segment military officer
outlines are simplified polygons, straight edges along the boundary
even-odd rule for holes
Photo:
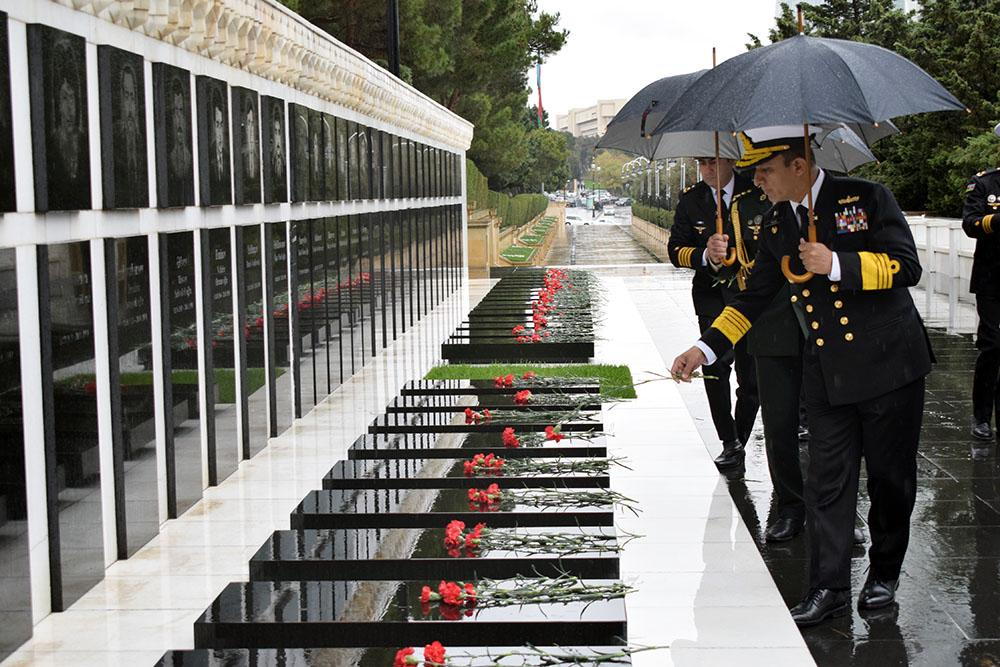
[[[668,244],[668,254],[674,266],[693,269],[692,297],[700,328],[704,331],[722,311],[725,304],[717,265],[708,260],[707,240],[714,234],[717,198],[715,184],[721,182],[723,186],[723,219],[728,221],[728,209],[733,198],[755,188],[749,180],[734,174],[732,159],[720,159],[717,164],[715,158],[697,158],[703,180],[685,190],[679,198]],[[745,446],[754,424],[758,408],[756,377],[752,359],[741,344],[721,355],[717,362],[705,368],[705,375],[718,379],[705,379],[704,384],[715,429],[724,449],[714,461],[720,469],[733,468],[743,464]],[[729,378],[734,360],[737,380],[735,419],[732,410]]]
[[[894,603],[898,577],[909,540],[909,523],[916,492],[916,454],[923,411],[925,377],[930,369],[932,356],[924,327],[907,288],[917,283],[921,271],[910,229],[891,193],[881,184],[827,174],[806,162],[801,127],[790,126],[746,131],[745,161],[755,165],[755,181],[775,205],[766,218],[757,257],[745,290],[725,309],[696,344],[676,359],[671,370],[685,379],[699,366],[713,361],[743,338],[787,282],[780,263],[787,255],[792,273],[812,272],[813,278],[792,286],[791,300],[804,316],[809,334],[803,349],[803,375],[810,426],[809,466],[805,490],[807,521],[811,539],[809,591],[790,612],[799,626],[813,625],[847,612],[850,602],[852,532],[861,457],[865,458],[871,507],[868,518],[871,534],[870,569],[858,600],[860,610],[879,608]],[[805,241],[810,191],[816,216],[817,243]]]
[[[1000,167],[977,173],[968,183],[963,214],[963,229],[968,236],[976,240],[970,290],[975,295],[979,320],[976,342],[979,352],[975,366],[973,386],[973,413],[972,436],[985,440],[992,439],[991,419],[995,414],[1000,422],[1000,385],[997,380],[1000,373],[1000,231],[996,231],[1000,224]],[[993,130],[1000,137],[1000,124]],[[1000,423],[998,424],[998,437],[1000,437]]]
[[[799,457],[799,411],[802,371],[801,355],[805,322],[798,320],[789,300],[791,294],[788,285],[783,285],[746,337],[746,350],[754,360],[764,432],[768,466],[774,492],[775,512],[770,518],[765,534],[766,541],[779,542],[790,540],[801,532],[804,520],[803,482]],[[735,250],[736,262],[730,267],[722,267],[718,273],[724,276],[723,293],[726,305],[733,303],[737,294],[746,289],[746,281],[754,265],[763,221],[773,205],[759,188],[753,187],[733,197],[725,236],[713,235],[709,242],[709,259],[718,265],[731,247]],[[736,162],[736,167],[752,167],[752,162]]]

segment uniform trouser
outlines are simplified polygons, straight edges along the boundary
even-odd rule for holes
[[[1000,392],[998,392],[1000,369],[1000,296],[977,295],[976,299],[979,324],[976,343],[979,353],[976,361],[973,385],[973,414],[976,423],[989,422],[995,411],[997,415],[998,425],[1000,429]]]
[[[916,495],[916,456],[923,411],[925,382],[922,378],[880,396],[852,404],[831,406],[827,398],[817,357],[806,353],[803,358],[807,405],[810,423],[809,464],[805,489],[807,524],[811,539],[810,570],[810,587],[841,589],[850,588],[851,579],[850,567],[860,463],[864,456],[868,478],[867,487],[871,505],[868,517],[871,540],[869,555],[871,575],[881,579],[894,579],[898,577],[909,541],[909,522]]]
[[[718,378],[704,380],[705,389],[714,425],[719,438],[724,442],[738,440],[745,445],[748,440],[754,424],[759,406],[758,392],[754,358],[746,352],[745,341],[740,341],[732,351],[720,356],[714,364],[702,368],[703,375]],[[737,381],[735,419],[733,415],[729,380],[734,364]],[[711,326],[713,318],[699,317],[699,326],[703,332]]]
[[[755,356],[761,412],[763,423],[768,466],[779,516],[800,519],[804,516],[803,481],[799,458],[799,407],[802,384],[802,355],[788,356]]]

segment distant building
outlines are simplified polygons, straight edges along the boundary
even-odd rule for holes
[[[605,132],[608,124],[625,103],[626,99],[614,99],[610,100],[598,100],[596,105],[584,108],[571,109],[566,115],[557,115],[556,122],[556,128],[560,131],[570,132],[574,137],[589,137],[602,136]]]

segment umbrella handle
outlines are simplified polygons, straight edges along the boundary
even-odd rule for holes
[[[729,248],[727,257],[721,260],[722,265],[727,267],[731,266],[736,263],[737,258],[736,249],[734,248]]]
[[[811,272],[807,271],[801,275],[793,273],[790,267],[790,257],[786,255],[782,257],[781,264],[781,269],[783,274],[790,283],[801,284],[810,281],[815,275]]]

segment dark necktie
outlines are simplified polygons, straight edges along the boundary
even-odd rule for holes
[[[808,224],[809,220],[808,213],[808,209],[806,206],[799,204],[796,209],[798,217],[800,234],[803,238],[808,238]]]

